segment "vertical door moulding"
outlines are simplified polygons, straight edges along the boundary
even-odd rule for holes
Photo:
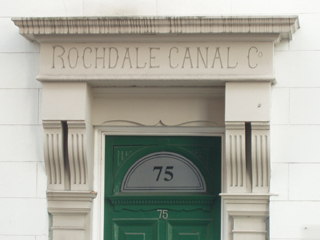
[[[252,193],[269,193],[270,169],[270,142],[269,138],[270,130],[269,123],[257,122],[252,122],[251,127],[252,125]]]
[[[246,170],[246,159],[245,136],[245,122],[226,122],[226,152],[227,174],[227,192],[240,193],[244,193],[247,191],[246,176],[247,175]]]
[[[64,146],[63,130],[62,121],[43,121],[44,135],[44,153],[45,163],[47,175],[47,184],[49,190],[65,190],[65,168],[64,155],[64,151],[63,144]]]

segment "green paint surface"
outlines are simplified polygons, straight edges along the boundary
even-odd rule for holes
[[[105,240],[220,240],[221,201],[219,195],[221,191],[221,137],[142,137],[106,136],[105,177]],[[155,152],[162,152],[164,151],[179,154],[190,160],[199,170],[205,179],[207,190],[205,193],[195,192],[153,192],[121,193],[121,187],[122,181],[129,168],[142,157]]]

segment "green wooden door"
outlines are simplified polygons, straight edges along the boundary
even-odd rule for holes
[[[221,137],[133,137],[107,136],[106,141],[105,196],[105,240],[220,240],[220,220],[221,204],[219,194],[221,190]]]

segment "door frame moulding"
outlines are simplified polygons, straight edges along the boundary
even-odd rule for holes
[[[147,127],[117,127],[97,126],[94,130],[94,142],[95,140],[94,153],[94,191],[99,193],[93,204],[92,212],[93,216],[92,225],[93,234],[92,239],[103,240],[104,232],[104,211],[103,213],[104,205],[104,190],[105,151],[105,137],[108,136],[187,136],[199,136],[203,137],[208,136],[212,137],[213,136],[221,137],[221,167],[222,165],[221,173],[222,179],[221,184],[222,192],[225,188],[224,184],[226,182],[222,180],[225,178],[224,170],[225,172],[225,142],[224,127]],[[221,202],[222,211],[221,218],[221,223],[224,223],[224,206]],[[224,239],[222,231],[222,236],[221,240]]]

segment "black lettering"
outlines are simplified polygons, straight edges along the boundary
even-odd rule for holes
[[[168,169],[173,169],[173,166],[167,166],[165,170],[165,174],[170,176],[170,179],[166,178],[163,179],[166,181],[171,181],[173,178],[173,174],[170,170],[169,172]]]
[[[162,172],[162,168],[164,167],[161,166],[156,166],[153,168],[153,172],[155,170],[159,170],[159,171],[156,181],[158,181],[161,173]]]

